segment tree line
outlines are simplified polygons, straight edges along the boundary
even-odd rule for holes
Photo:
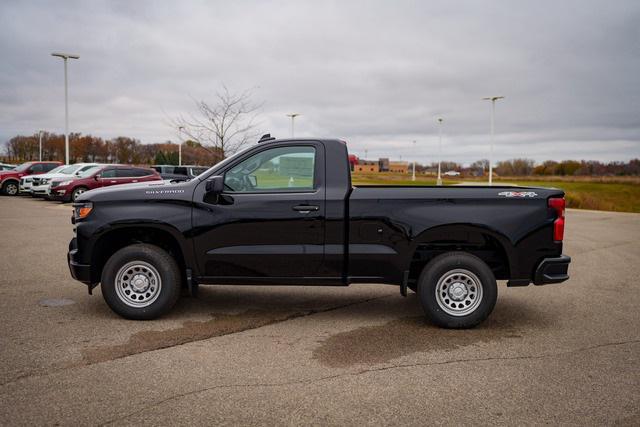
[[[567,160],[559,161],[548,160],[538,164],[532,159],[518,158],[496,162],[493,168],[494,175],[503,176],[640,176],[640,159],[633,159],[627,162],[619,161],[603,162],[595,160]],[[468,176],[481,176],[488,175],[489,162],[486,158],[472,162],[468,168],[459,163],[444,160],[441,164],[441,172],[456,171]],[[416,165],[416,172],[421,173],[428,173],[433,174],[437,171],[438,163],[434,162],[428,165]]]
[[[111,139],[105,139],[90,135],[83,135],[79,133],[71,133],[69,139],[71,163],[86,162],[136,164],[140,165],[163,164],[178,164],[178,145],[169,141],[162,143],[144,144],[139,140],[128,137],[119,137]],[[0,157],[4,162],[17,164],[27,161],[34,161],[39,159],[39,139],[40,135],[38,133],[31,135],[18,135],[5,142],[5,155]],[[216,147],[206,147],[195,141],[189,140],[182,145],[182,164],[209,166],[218,163],[223,157],[221,150]],[[59,161],[64,161],[65,156],[64,141],[64,135],[46,132],[42,132],[42,160]]]

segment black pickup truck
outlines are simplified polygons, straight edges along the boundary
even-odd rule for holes
[[[188,182],[175,184],[135,184],[89,191],[80,196],[74,206],[75,237],[69,245],[68,262],[72,276],[92,289],[101,282],[103,298],[115,312],[129,319],[153,319],[169,311],[183,292],[197,293],[199,284],[321,285],[344,286],[354,283],[377,283],[398,285],[403,296],[409,288],[417,293],[427,316],[437,325],[450,328],[475,327],[493,311],[497,296],[496,280],[508,280],[507,286],[525,286],[567,281],[570,258],[562,254],[564,223],[564,192],[556,189],[491,186],[352,186],[346,143],[338,140],[314,139],[277,140],[265,135],[258,144],[220,163]]]

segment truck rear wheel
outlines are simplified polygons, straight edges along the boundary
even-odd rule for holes
[[[423,270],[418,281],[418,295],[426,315],[436,325],[446,328],[472,328],[486,319],[492,311],[495,305],[497,297],[497,287],[496,280],[490,268],[479,258],[471,254],[463,252],[449,252],[436,257],[427,264]]]
[[[177,301],[180,295],[181,276],[179,268],[172,256],[162,249],[156,246],[147,244],[134,244],[121,249],[111,256],[103,268],[101,283],[103,297],[112,310],[124,318],[138,320],[147,320],[154,319],[170,311]]]

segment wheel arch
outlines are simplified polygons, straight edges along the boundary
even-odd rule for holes
[[[448,224],[423,231],[414,239],[411,251],[411,257],[409,269],[409,283],[415,283],[424,267],[430,260],[443,253],[455,251],[461,251],[471,253],[484,261],[490,267],[497,279],[508,279],[510,274],[514,267],[513,245],[507,237],[493,229],[482,225],[458,224]]]
[[[114,226],[100,235],[92,246],[91,251],[92,279],[96,283],[100,282],[103,269],[108,259],[117,251],[129,245],[140,243],[144,243],[156,246],[168,252],[176,261],[183,275],[188,267],[186,261],[188,254],[185,253],[185,246],[181,241],[179,234],[174,228],[167,225],[159,224],[144,224],[142,225],[122,225]]]

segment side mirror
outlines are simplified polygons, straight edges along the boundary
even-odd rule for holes
[[[217,195],[222,193],[224,189],[224,176],[215,176],[210,178],[206,181],[206,185],[205,189],[208,194],[213,194]]]
[[[94,177],[94,178],[97,182],[101,177],[101,176],[100,174],[96,174]]]
[[[250,184],[253,188],[257,187],[258,183],[257,177],[254,175],[248,175],[248,179]]]

